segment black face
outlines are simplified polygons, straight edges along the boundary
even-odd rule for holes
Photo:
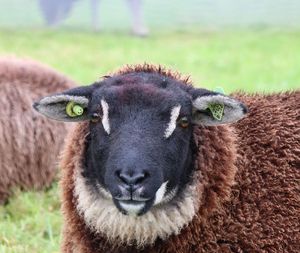
[[[223,94],[202,89],[196,89],[162,73],[158,70],[150,72],[136,71],[107,78],[103,81],[89,86],[76,88],[57,94],[45,97],[38,102],[34,104],[35,109],[41,113],[53,119],[65,121],[79,121],[90,120],[90,134],[87,138],[87,144],[84,158],[85,164],[84,175],[87,180],[98,192],[100,197],[111,198],[119,210],[125,214],[133,213],[141,215],[150,210],[152,206],[168,201],[175,197],[188,182],[193,168],[193,151],[192,124],[211,125],[227,124],[241,119],[247,112],[247,108],[240,102]]]
[[[146,74],[137,76],[129,74],[120,78],[109,79],[96,88],[92,93],[90,106],[88,110],[92,119],[90,126],[90,134],[87,147],[85,161],[85,177],[103,193],[103,189],[110,193],[117,208],[124,213],[136,213],[140,215],[148,211],[152,206],[171,198],[188,182],[192,167],[192,147],[193,149],[191,120],[192,114],[192,104],[190,96],[186,91],[186,87],[178,82],[157,76]]]

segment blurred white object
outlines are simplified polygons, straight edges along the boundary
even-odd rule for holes
[[[129,8],[130,13],[131,11],[132,21],[132,32],[134,35],[141,36],[143,37],[148,35],[149,32],[146,26],[144,25],[143,18],[142,0],[127,0],[127,1]]]
[[[52,27],[59,26],[63,21],[69,15],[74,2],[78,0],[39,0],[40,7],[45,20],[47,25]],[[143,15],[142,0],[126,0],[127,2],[132,19],[132,34],[138,36],[143,37],[147,36],[149,32],[143,21]],[[99,10],[100,0],[90,0],[91,16],[92,26],[95,31],[101,30]]]

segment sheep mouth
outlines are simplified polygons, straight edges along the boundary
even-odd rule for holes
[[[153,203],[153,199],[145,201],[127,200],[120,200],[114,199],[114,203],[121,213],[125,215],[131,215],[140,216],[144,214],[152,207]]]

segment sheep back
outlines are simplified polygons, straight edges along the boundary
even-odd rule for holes
[[[74,86],[74,82],[48,67],[34,61],[30,60],[11,58],[0,58],[0,102],[1,106],[0,123],[0,203],[5,203],[14,188],[26,189],[39,189],[49,186],[55,177],[57,170],[57,157],[63,143],[63,139],[66,133],[66,127],[65,123],[52,121],[38,115],[32,108],[33,101],[40,97],[49,93],[54,93]]]

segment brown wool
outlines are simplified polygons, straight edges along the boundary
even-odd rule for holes
[[[41,116],[33,110],[32,105],[37,99],[50,93],[54,93],[59,92],[74,86],[74,82],[70,80],[48,67],[36,62],[30,60],[10,58],[0,58],[0,102],[1,106],[0,123],[0,203],[4,203],[8,198],[12,191],[17,188],[24,189],[40,189],[49,186],[55,177],[57,170],[57,157],[67,131],[65,123],[53,121]]]
[[[156,73],[163,76],[178,80],[178,81],[182,82],[187,85],[191,85],[192,83],[190,80],[190,76],[184,76],[180,73],[179,72],[167,69],[160,65],[156,65],[145,63],[144,64],[128,65],[110,74],[109,77],[114,76],[127,74],[135,72],[155,73]]]
[[[120,244],[117,240],[111,241],[104,234],[96,233],[86,225],[77,208],[77,200],[74,194],[75,175],[77,166],[82,160],[86,137],[89,133],[89,123],[79,123],[68,137],[61,164],[62,172],[61,186],[62,192],[62,209],[64,217],[62,252],[67,253],[185,253],[232,252],[236,253],[255,252],[282,252],[293,253],[300,252],[300,224],[299,220],[300,206],[300,91],[266,95],[258,95],[232,94],[246,104],[250,111],[247,117],[229,126],[205,127],[199,126],[194,128],[194,138],[198,148],[195,157],[195,173],[200,175],[198,191],[199,208],[191,222],[176,235],[172,235],[165,240],[157,239],[153,245],[146,245],[142,248],[137,248],[133,245]]]

